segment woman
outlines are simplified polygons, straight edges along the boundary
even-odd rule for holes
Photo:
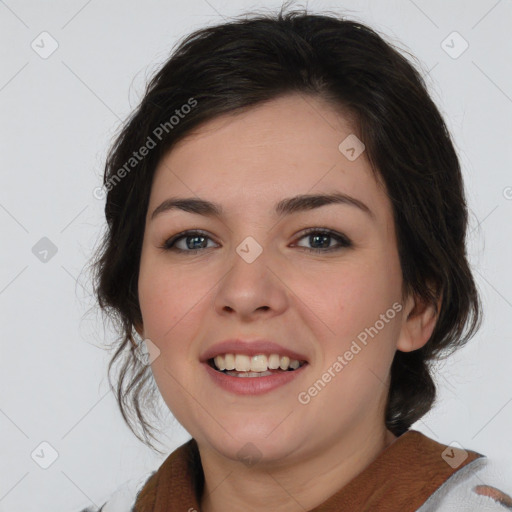
[[[482,307],[466,256],[467,211],[460,166],[448,131],[418,72],[402,55],[367,26],[332,16],[282,11],[275,16],[259,16],[199,30],[185,39],[149,84],[142,101],[111,149],[105,171],[107,233],[94,264],[98,303],[118,321],[122,336],[114,360],[125,358],[117,386],[119,405],[130,428],[126,405],[131,399],[147,443],[153,429],[139,407],[154,402],[152,376],[168,408],[193,438],[170,455],[158,469],[102,507],[103,512],[129,509],[136,512],[190,511],[417,511],[470,509],[499,510],[512,506],[512,498],[492,485],[492,469],[482,454],[454,445],[442,445],[409,427],[433,407],[436,391],[431,374],[431,363],[465,344],[479,328]]]

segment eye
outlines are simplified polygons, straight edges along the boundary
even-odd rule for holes
[[[194,230],[192,231],[186,231],[178,234],[165,241],[165,242],[161,247],[161,249],[183,253],[188,252],[193,254],[198,252],[201,250],[206,248],[205,240],[212,239],[207,234],[201,231]],[[185,241],[184,248],[177,247],[177,243],[183,239]],[[187,243],[190,238],[191,242]]]
[[[315,228],[308,228],[299,239],[308,238],[308,242],[314,245],[318,245],[321,247],[316,247],[310,248],[304,247],[305,250],[313,252],[328,252],[340,250],[352,246],[352,242],[346,236],[331,230]],[[336,240],[339,244],[333,247],[329,245],[331,240]]]
[[[344,235],[328,229],[312,228],[308,228],[299,239],[299,240],[308,238],[308,242],[314,245],[320,245],[316,247],[309,248],[297,245],[307,251],[321,253],[336,251],[353,246],[352,242]],[[184,253],[195,254],[205,249],[212,248],[207,246],[208,240],[212,240],[210,236],[206,233],[198,230],[193,230],[180,233],[165,241],[160,248],[167,251],[172,251],[180,253]],[[337,245],[331,247],[331,241],[336,241]],[[178,244],[185,241],[180,248]]]

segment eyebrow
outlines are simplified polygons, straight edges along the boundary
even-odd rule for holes
[[[347,194],[336,191],[337,192],[322,194],[311,194],[299,195],[281,200],[275,205],[274,214],[279,217],[299,212],[315,209],[326,205],[335,204],[349,205],[358,208],[375,220],[375,215],[365,203]],[[221,205],[203,199],[195,198],[181,198],[171,197],[162,202],[153,212],[150,220],[153,220],[157,215],[170,210],[178,210],[210,217],[223,217],[223,209]]]

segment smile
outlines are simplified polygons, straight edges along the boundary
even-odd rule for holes
[[[287,357],[276,354],[266,355],[262,354],[250,357],[243,354],[225,354],[208,360],[203,365],[216,385],[229,392],[240,395],[259,395],[278,388],[290,382],[301,375],[308,365],[306,361],[291,360]]]
[[[258,377],[271,375],[276,372],[289,371],[293,371],[306,364],[306,361],[301,361],[294,359],[290,359],[288,356],[280,355],[276,353],[268,355],[262,354],[251,356],[244,354],[225,353],[214,357],[208,360],[208,364],[212,367],[229,375],[241,377]]]

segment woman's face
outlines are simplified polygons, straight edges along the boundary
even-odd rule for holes
[[[153,181],[146,223],[138,286],[143,322],[142,336],[156,345],[161,353],[152,363],[152,371],[160,391],[171,412],[200,445],[234,460],[252,449],[264,461],[293,461],[307,457],[343,438],[357,439],[382,432],[390,366],[396,349],[408,349],[410,342],[405,325],[412,303],[401,303],[402,280],[391,207],[385,191],[374,180],[364,151],[351,139],[340,145],[352,132],[350,125],[328,105],[315,98],[289,94],[235,116],[224,116],[207,123],[172,149],[159,164]],[[244,393],[221,386],[201,357],[216,344],[227,339],[268,340],[304,356],[308,363],[286,382],[263,393]],[[274,210],[279,203],[296,195],[348,194],[369,209],[349,202],[314,203],[305,208]],[[152,217],[156,208],[170,198],[195,198],[215,203],[223,210],[220,217],[176,208],[164,209]],[[236,385],[290,376],[289,372],[277,372],[268,377],[220,376]],[[162,248],[171,237],[188,230],[202,231],[179,239],[168,250]]]

